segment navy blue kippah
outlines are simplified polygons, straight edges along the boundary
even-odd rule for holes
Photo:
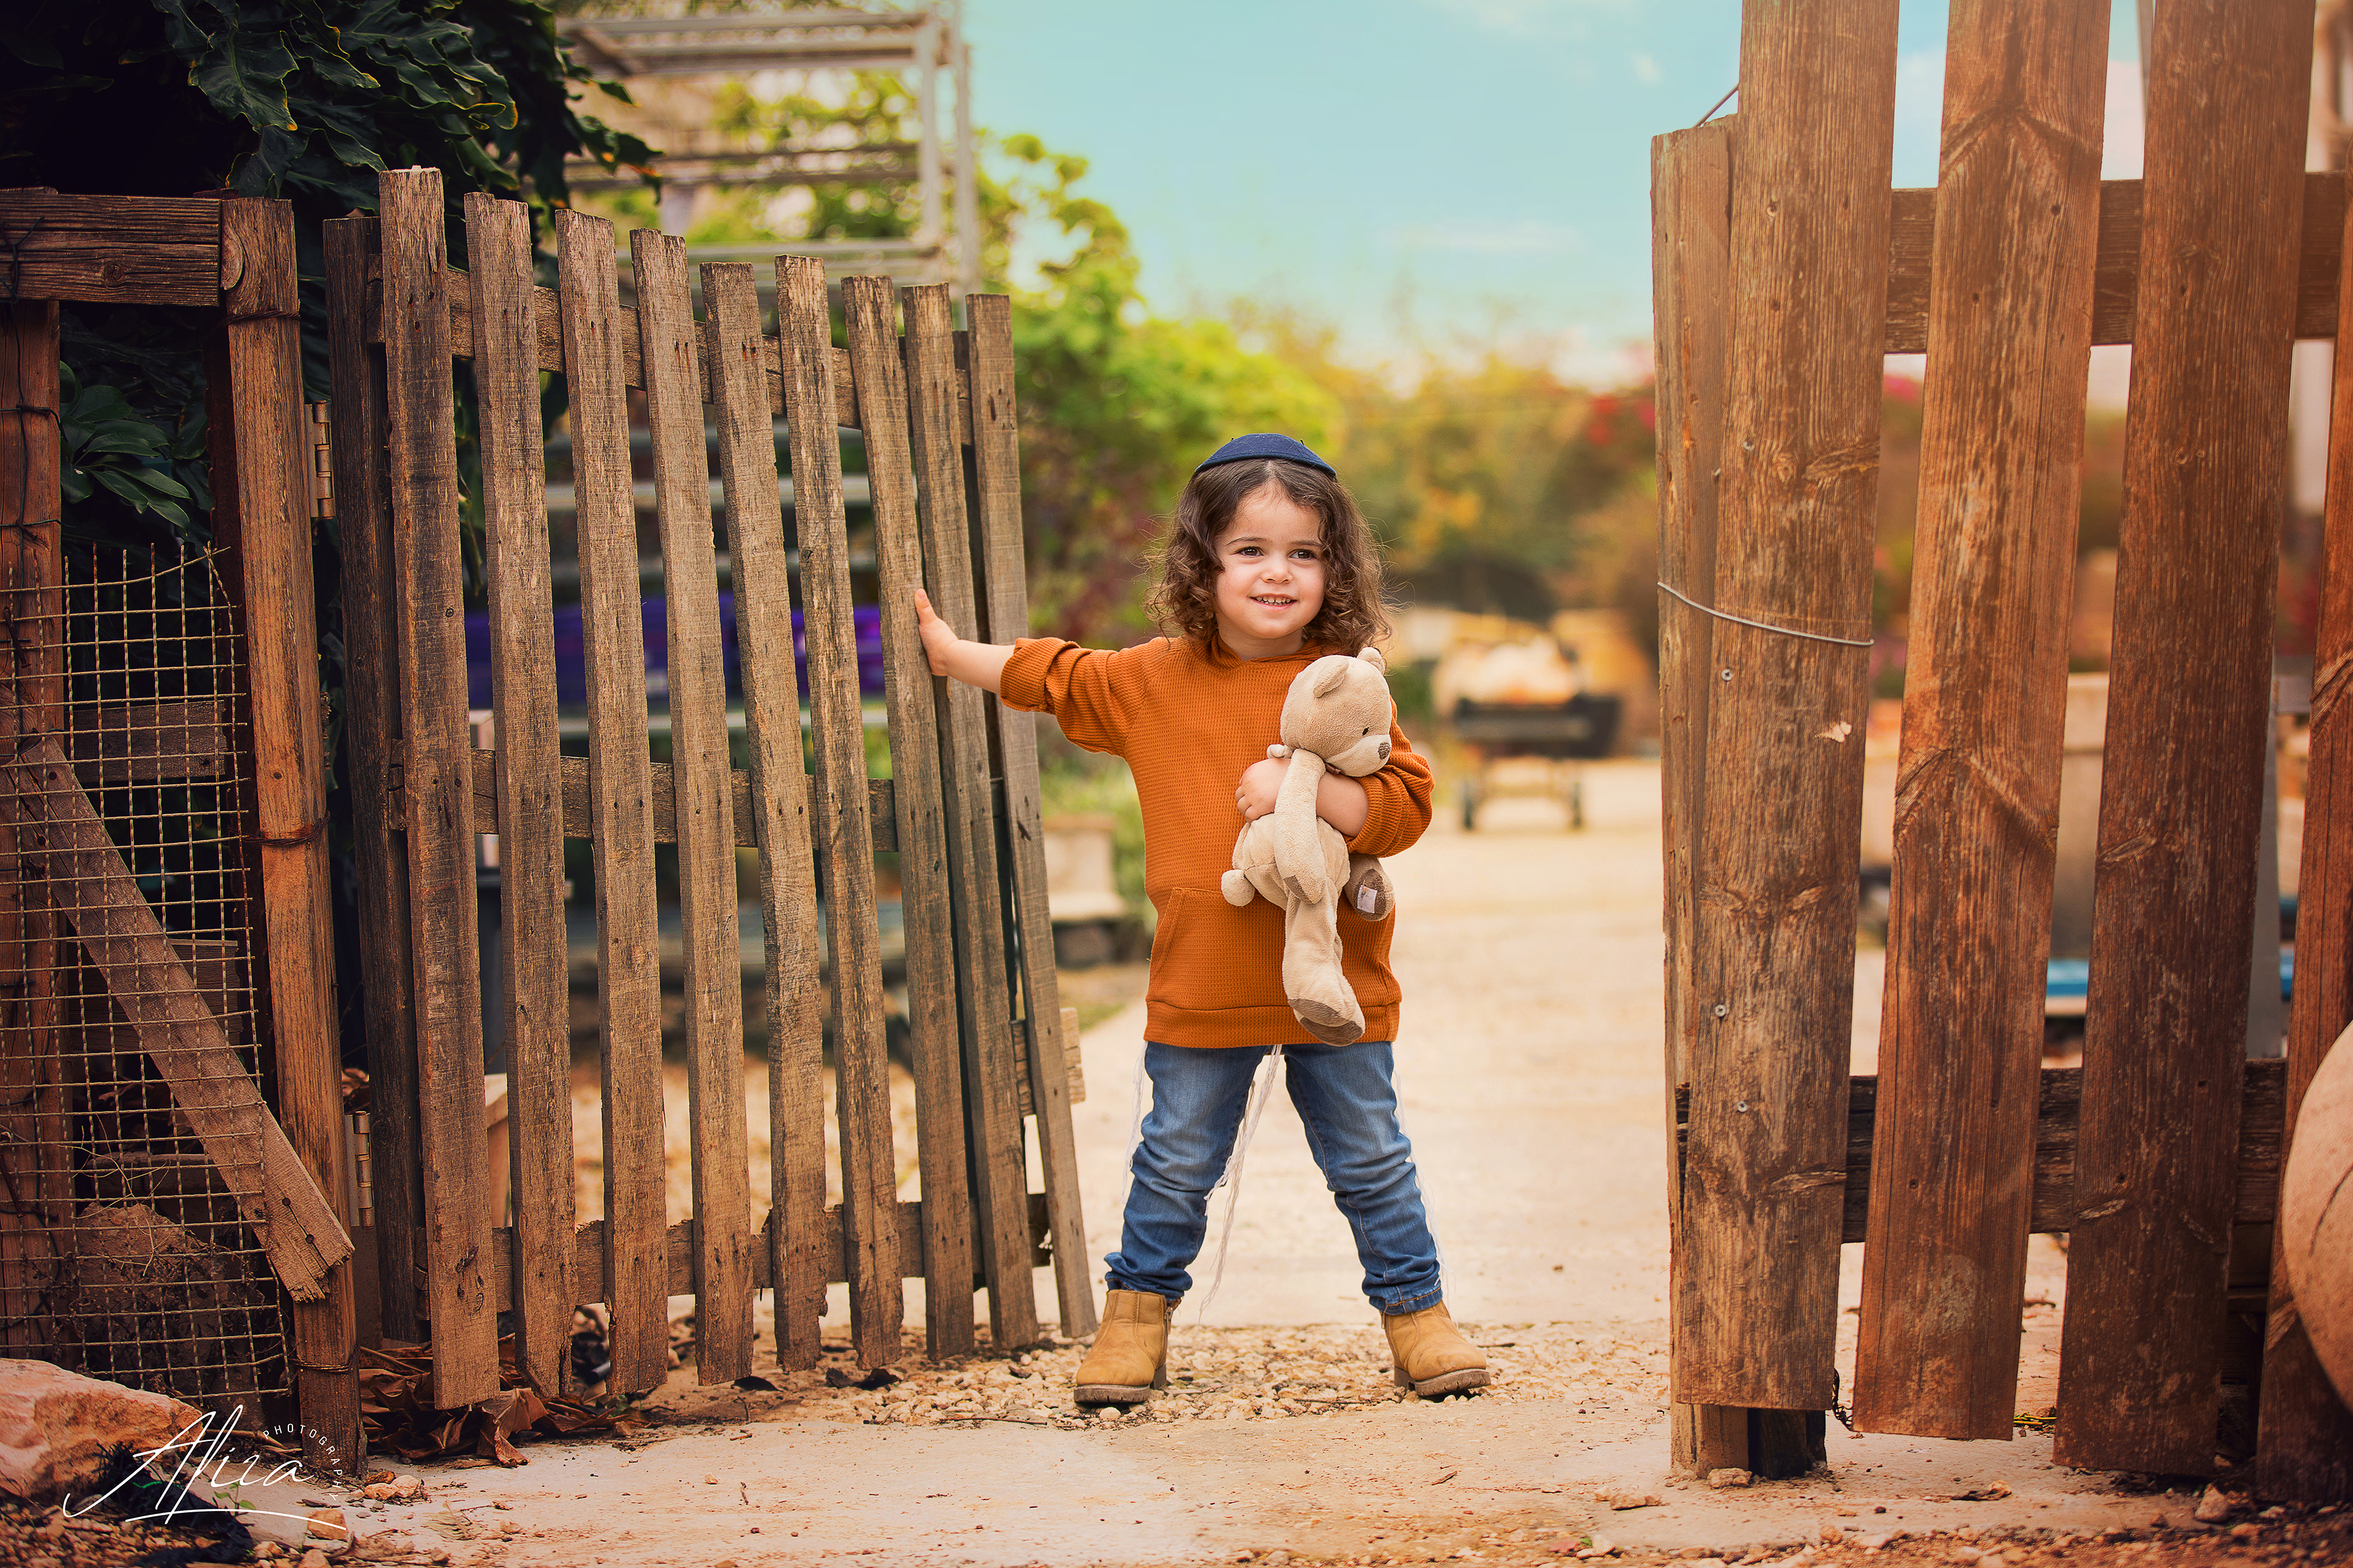
[[[1304,444],[1290,437],[1272,433],[1259,433],[1241,436],[1223,445],[1196,469],[1196,474],[1218,466],[1252,459],[1282,459],[1303,464],[1319,469],[1336,479],[1336,470]]]

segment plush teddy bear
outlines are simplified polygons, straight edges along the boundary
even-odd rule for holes
[[[1243,908],[1260,895],[1286,910],[1282,976],[1286,997],[1304,1028],[1323,1043],[1344,1046],[1362,1037],[1366,1019],[1343,971],[1335,912],[1343,898],[1368,919],[1386,919],[1393,907],[1393,888],[1377,858],[1351,854],[1341,833],[1316,815],[1318,785],[1326,770],[1359,778],[1378,771],[1389,760],[1392,706],[1381,654],[1369,647],[1354,658],[1335,654],[1316,659],[1293,678],[1279,723],[1282,743],[1269,747],[1269,756],[1292,759],[1272,812],[1245,825],[1220,887],[1228,902]]]

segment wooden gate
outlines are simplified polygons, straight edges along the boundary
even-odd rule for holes
[[[2346,311],[2344,179],[2304,173],[2313,11],[2308,0],[2170,0],[2155,11],[2143,181],[2100,182],[2107,0],[1956,0],[1948,45],[1940,184],[1890,193],[1896,0],[1746,9],[1737,117],[1657,139],[1654,169],[1665,757],[1669,1112],[1674,1129],[1672,1350],[1678,1461],[1789,1474],[1820,1455],[1820,1413],[1833,1406],[1840,1245],[1866,1245],[1853,1415],[1859,1428],[1956,1438],[2012,1435],[2028,1235],[2071,1235],[2055,1453],[2077,1466],[2196,1474],[2212,1468],[2225,1346],[2235,1332],[2261,1353],[2261,1486],[2276,1496],[2343,1496],[2353,1484],[2353,1426],[2305,1344],[2281,1269],[2265,1270],[2283,1141],[2304,1086],[2352,1011],[2353,868],[2333,847],[2352,731],[2335,705],[2353,620],[2353,312]],[[2247,1060],[2252,914],[2269,716],[2291,346],[2298,336],[2338,341],[2325,591],[2294,1011],[2286,1064]],[[2039,1068],[2087,360],[2093,343],[2134,344],[2087,1032],[2080,1070]],[[1925,421],[1880,1074],[1848,1076],[1882,368],[1888,352],[1926,353]]]
[[[1093,1330],[1043,873],[1034,734],[1028,718],[929,676],[911,607],[919,583],[954,624],[1003,641],[1027,630],[1008,307],[1000,296],[968,299],[969,331],[953,331],[948,291],[852,277],[840,287],[849,349],[836,349],[822,264],[780,257],[769,335],[751,267],[705,265],[697,319],[681,243],[653,231],[630,236],[635,308],[620,304],[612,226],[570,210],[555,214],[558,287],[536,288],[525,208],[477,195],[465,202],[465,270],[450,267],[439,173],[407,169],[381,176],[379,216],[329,223],[326,242],[371,1055],[375,1077],[375,1201],[385,1334],[432,1341],[437,1402],[453,1408],[497,1391],[499,1314],[512,1308],[519,1369],[543,1390],[565,1388],[575,1303],[610,1307],[613,1388],[651,1390],[667,1372],[667,1297],[695,1295],[700,1378],[726,1383],[750,1372],[754,1291],[774,1288],[779,1363],[813,1365],[828,1281],[848,1280],[856,1354],[878,1365],[898,1352],[904,1277],[923,1278],[931,1354],[974,1348],[973,1289],[984,1283],[998,1350],[1039,1338],[1031,1271],[1042,1239],[1054,1263],[1064,1333]],[[575,1222],[564,882],[565,839],[593,845],[605,1217]],[[586,695],[585,758],[560,747],[540,374],[561,374],[568,402]],[[496,831],[501,883],[512,1226],[492,1212],[484,1142],[475,836]],[[655,846],[677,846],[693,1215],[667,1223]],[[453,360],[471,362],[486,542],[494,749],[477,749],[469,718]],[[897,1201],[875,884],[875,855],[896,854],[902,896],[922,1202]],[[772,1209],[754,1226],[747,1168],[736,883],[737,847],[755,847],[764,929]],[[868,778],[840,446],[846,433],[864,447],[884,649],[891,780]],[[652,753],[629,427],[637,407],[649,432],[666,604],[669,759]],[[746,765],[733,766],[708,439],[717,449]],[[827,1208],[822,1074],[831,1035],[844,1201]],[[1033,1103],[1045,1194],[1027,1191],[1024,1116]],[[778,477],[776,416],[789,427],[790,542]],[[808,676],[806,716],[796,678],[796,604]]]

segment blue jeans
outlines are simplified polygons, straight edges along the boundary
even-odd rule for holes
[[[1398,1121],[1391,1043],[1362,1041],[1344,1047],[1306,1044],[1283,1047],[1288,1091],[1305,1131],[1309,1147],[1354,1235],[1368,1300],[1384,1314],[1425,1309],[1441,1300],[1439,1260],[1419,1189],[1410,1147]],[[1235,1144],[1254,1072],[1271,1047],[1188,1048],[1147,1042],[1144,1064],[1153,1085],[1152,1104],[1134,1156],[1120,1250],[1106,1257],[1108,1287],[1180,1298],[1193,1284],[1187,1268],[1203,1246],[1209,1196]]]

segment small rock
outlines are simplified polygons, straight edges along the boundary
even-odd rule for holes
[[[2261,1528],[2251,1521],[2232,1525],[2229,1533],[2235,1540],[2250,1540],[2258,1535]]]
[[[1865,1533],[1854,1537],[1854,1543],[1864,1552],[1877,1552],[1903,1537],[1906,1532],[1900,1531],[1885,1531]]]
[[[1839,1543],[1846,1539],[1846,1532],[1836,1525],[1825,1524],[1818,1528],[1817,1538],[1820,1543],[1827,1545]]]
[[[343,1512],[340,1508],[322,1508],[312,1510],[307,1517],[307,1531],[312,1537],[328,1542],[343,1542],[350,1539],[350,1530]]]
[[[307,1550],[300,1560],[299,1568],[328,1568],[329,1560],[324,1552],[314,1546]]]
[[[1662,1500],[1656,1495],[1631,1489],[1605,1489],[1597,1490],[1594,1495],[1595,1500],[1605,1504],[1614,1510],[1626,1510],[1650,1507],[1662,1506]]]
[[[120,1445],[137,1450],[159,1447],[202,1417],[195,1408],[165,1395],[84,1376],[43,1361],[0,1360],[0,1490],[34,1501],[93,1482],[105,1468],[107,1451]]]
[[[2210,1485],[2201,1496],[2193,1512],[2193,1518],[2201,1523],[2215,1524],[2225,1522],[2235,1510],[2234,1500],[2218,1487]]]
[[[1754,1478],[1749,1470],[1736,1468],[1725,1468],[1713,1470],[1706,1476],[1706,1484],[1710,1489],[1744,1488],[1752,1486]]]

